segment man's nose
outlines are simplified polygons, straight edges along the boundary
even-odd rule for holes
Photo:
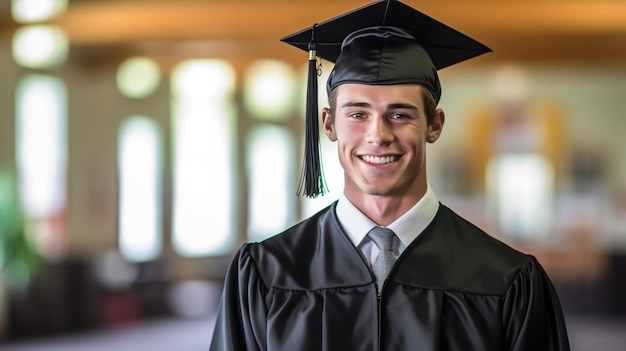
[[[372,143],[380,145],[387,144],[392,142],[394,138],[392,130],[390,123],[386,118],[382,117],[376,117],[371,119],[366,139],[368,143]]]

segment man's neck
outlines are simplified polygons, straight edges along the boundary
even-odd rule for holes
[[[390,196],[372,195],[361,193],[355,193],[345,192],[346,198],[365,215],[378,225],[382,226],[386,226],[392,223],[399,218],[416,204],[424,195],[426,191],[426,186],[424,189],[399,196]]]

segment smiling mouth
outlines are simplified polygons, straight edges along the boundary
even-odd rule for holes
[[[361,159],[368,163],[375,164],[386,164],[394,162],[400,157],[396,156],[385,156],[379,157],[381,156],[377,156],[363,155],[365,156],[361,156]]]

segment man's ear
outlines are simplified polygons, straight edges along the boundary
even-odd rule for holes
[[[428,127],[428,134],[426,139],[429,143],[433,143],[438,140],[442,132],[445,120],[445,114],[442,109],[438,108],[435,112],[435,116],[432,121]]]
[[[322,111],[322,121],[325,132],[329,140],[333,141],[333,142],[337,140],[336,132],[334,124],[334,121],[329,108],[324,108]]]

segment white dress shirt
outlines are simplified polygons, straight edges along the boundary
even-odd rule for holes
[[[425,228],[432,222],[439,208],[439,202],[430,185],[428,185],[427,190],[423,197],[410,209],[387,227],[393,231],[397,237],[393,244],[393,251],[397,258],[412,241],[416,239]],[[338,219],[348,236],[355,246],[363,255],[370,264],[374,261],[379,251],[377,247],[369,238],[367,234],[376,224],[359,210],[343,195],[339,199],[336,208],[336,212]]]

